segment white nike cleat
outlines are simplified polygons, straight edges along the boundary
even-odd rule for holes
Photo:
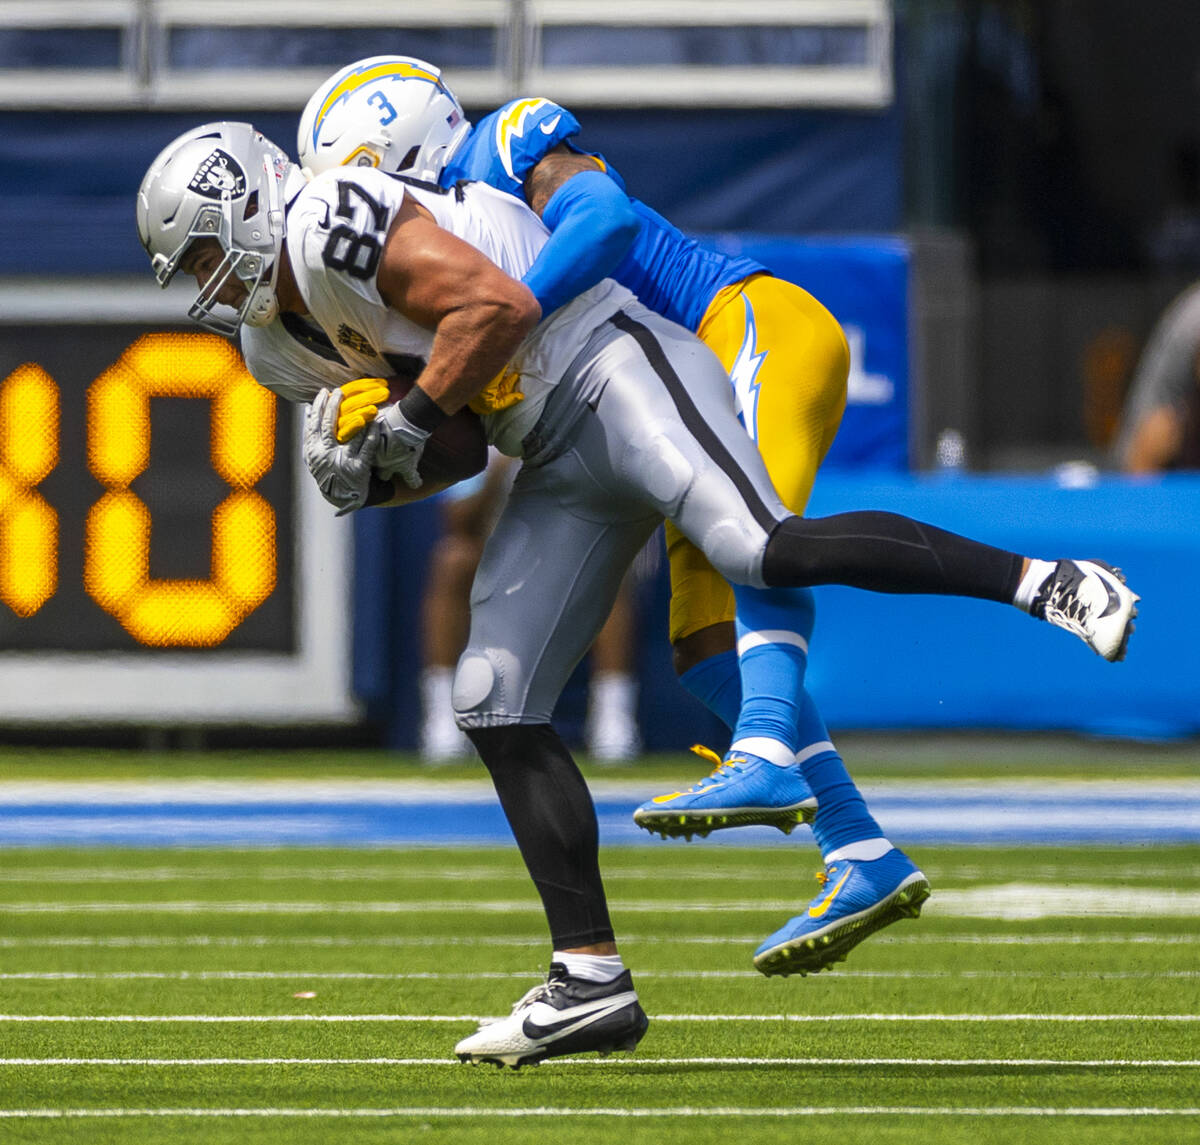
[[[1099,655],[1110,662],[1124,660],[1140,597],[1127,587],[1122,572],[1100,561],[1060,560],[1037,594],[1031,609],[1031,615],[1074,633]]]
[[[454,1051],[461,1061],[486,1062],[518,1068],[524,1064],[533,1064],[552,1057],[591,1051],[606,1055],[615,1050],[634,1050],[648,1027],[648,1018],[640,1006],[628,969],[611,982],[597,983],[569,976],[562,964],[552,962],[547,981],[533,988],[516,1003],[509,1017],[482,1024],[477,1032],[457,1043]]]

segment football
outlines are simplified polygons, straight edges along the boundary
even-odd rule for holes
[[[478,415],[466,406],[442,422],[428,439],[418,465],[418,472],[425,481],[431,483],[455,483],[473,477],[484,469],[488,460],[488,446],[482,422]],[[392,376],[385,379],[389,389],[389,405],[406,395],[413,384],[412,377]]]

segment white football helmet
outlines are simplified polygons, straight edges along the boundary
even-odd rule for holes
[[[440,69],[418,59],[401,56],[379,56],[360,60],[341,69],[318,88],[304,109],[298,131],[298,156],[308,177],[342,165],[377,167],[389,173],[406,175],[433,183],[471,129],[460,104],[442,81]]]
[[[285,231],[284,208],[289,198],[304,186],[303,174],[284,152],[247,123],[215,122],[193,129],[171,142],[152,163],[143,180],[137,198],[137,228],[161,287],[167,287],[189,247],[200,237],[215,237],[225,255],[219,267],[200,289],[188,315],[203,326],[223,335],[233,335],[244,321],[253,327],[268,324],[279,312],[275,289]],[[221,289],[235,275],[247,288],[247,297],[231,319],[214,312]]]

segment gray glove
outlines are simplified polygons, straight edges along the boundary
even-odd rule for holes
[[[399,475],[411,489],[420,488],[424,482],[417,470],[424,446],[432,431],[413,424],[402,410],[403,401],[381,411],[370,427],[378,433],[378,442],[374,455],[374,463],[377,473],[386,480]]]
[[[339,516],[360,508],[366,503],[371,477],[371,460],[379,437],[372,425],[345,444],[338,444],[336,434],[342,394],[340,389],[323,389],[314,399],[306,414],[303,444],[304,460],[325,499],[337,508]]]

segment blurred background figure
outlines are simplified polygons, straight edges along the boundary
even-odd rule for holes
[[[421,722],[417,748],[423,763],[430,765],[450,763],[474,754],[469,741],[455,724],[452,703],[452,681],[456,662],[467,641],[469,622],[469,590],[484,544],[505,496],[512,468],[506,459],[493,450],[488,467],[477,478],[446,490],[438,499],[440,535],[431,549],[425,592],[421,606]]]
[[[605,765],[622,765],[632,762],[642,751],[642,743],[637,720],[636,606],[634,584],[637,573],[636,566],[627,573],[613,610],[591,649],[587,715],[584,731],[584,748],[594,763]],[[657,535],[650,543],[657,543]]]
[[[507,458],[493,451],[488,467],[479,477],[449,489],[438,497],[440,535],[430,551],[430,561],[421,609],[421,720],[417,746],[423,764],[436,766],[474,757],[474,748],[453,721],[452,691],[453,671],[468,637],[470,587],[487,538],[506,497],[517,467]],[[589,654],[587,714],[583,732],[585,750],[596,764],[619,765],[633,761],[643,749],[637,720],[636,605],[633,583],[637,572],[629,572],[610,616]]]
[[[1126,472],[1137,474],[1162,472],[1169,469],[1200,469],[1200,283],[1196,283],[1177,297],[1158,322],[1140,358],[1130,387],[1116,449],[1118,466]]]

